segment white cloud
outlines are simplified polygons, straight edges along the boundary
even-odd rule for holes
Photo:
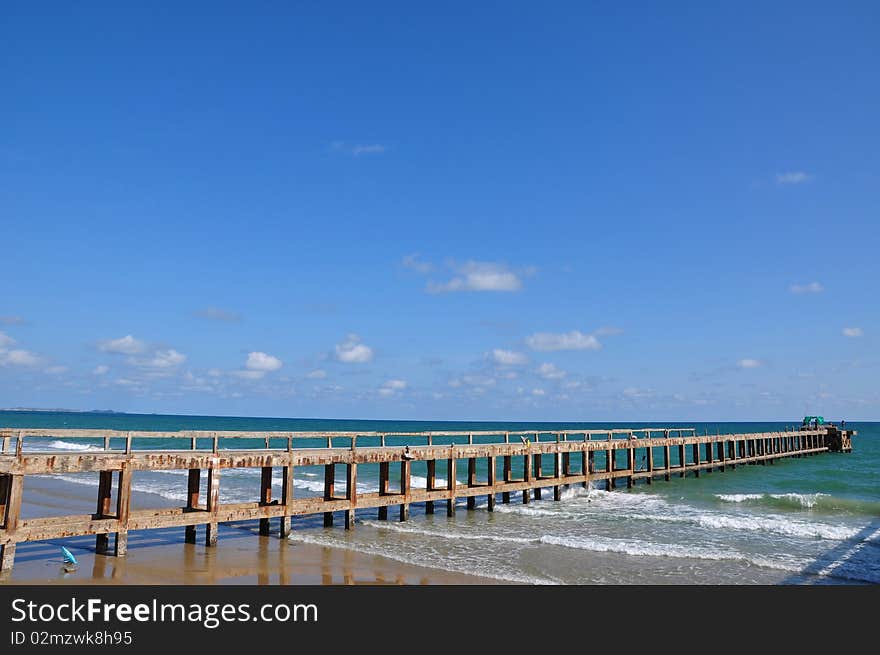
[[[814,176],[802,171],[794,171],[790,172],[782,173],[776,175],[776,183],[779,185],[796,185],[808,182],[812,180]]]
[[[106,340],[99,343],[98,349],[103,352],[132,355],[142,353],[145,348],[144,342],[135,338],[131,335],[127,335],[118,339]]]
[[[546,379],[562,379],[567,375],[566,371],[560,369],[551,363],[542,363],[536,371],[537,374]]]
[[[354,333],[348,335],[344,341],[335,346],[336,356],[339,361],[345,363],[366,363],[372,360],[374,354],[372,348],[362,343],[360,337]]]
[[[279,370],[283,365],[283,362],[278,358],[263,352],[255,351],[249,353],[247,359],[245,366],[247,370],[263,373]]]
[[[0,348],[12,345],[16,343],[14,339],[2,332],[0,332]]]
[[[421,261],[419,253],[414,253],[403,257],[402,262],[403,266],[422,274],[427,274],[434,270],[434,266],[429,262]]]
[[[583,350],[597,350],[601,348],[601,345],[594,335],[581,333],[580,331],[575,330],[567,333],[536,333],[526,338],[527,345],[532,349],[538,351]]]
[[[266,371],[260,370],[239,370],[233,372],[233,376],[234,375],[241,378],[246,379],[254,380],[261,379],[266,375]]]
[[[323,379],[327,377],[327,372],[322,369],[315,369],[307,374],[306,377],[310,379]]]
[[[453,388],[459,388],[465,386],[478,388],[493,387],[497,384],[497,380],[493,377],[482,375],[464,375],[459,378],[451,379],[448,383],[449,386]]]
[[[162,369],[173,368],[182,364],[187,359],[185,355],[173,349],[157,350],[153,355],[153,357],[145,360],[139,360],[137,364],[145,367]]]
[[[644,389],[636,387],[626,387],[622,392],[624,396],[630,399],[635,399],[650,398],[654,397],[655,393],[652,389]]]
[[[402,391],[407,388],[408,384],[405,380],[393,379],[385,382],[379,390],[379,394],[385,396],[390,396]]]
[[[744,369],[751,369],[760,367],[763,363],[759,360],[750,358],[741,359],[737,362],[737,366]]]
[[[61,365],[53,365],[55,366],[50,366],[45,369],[45,372],[49,374],[58,375],[65,373],[68,369],[68,367]]]
[[[527,363],[528,359],[525,354],[509,350],[495,349],[490,354],[490,358],[495,364],[507,366],[521,365]]]
[[[427,288],[429,292],[434,293],[469,291],[482,291],[511,292],[521,290],[522,282],[519,276],[504,264],[489,262],[468,261],[462,264],[451,266],[457,275],[445,283],[438,283],[430,282]]]
[[[31,367],[40,365],[42,360],[39,356],[29,351],[21,349],[10,350],[0,349],[0,366],[14,366]]]
[[[543,396],[545,395],[545,391],[540,388],[536,388],[531,391],[532,395],[537,396]]]
[[[863,329],[859,327],[845,327],[842,331],[843,335],[850,338],[863,337],[864,333]]]
[[[355,157],[366,154],[382,154],[387,150],[386,146],[377,143],[369,144],[358,144],[350,145],[343,141],[335,141],[331,143],[331,149],[349,154]]]
[[[791,292],[796,294],[815,293],[820,293],[824,290],[824,286],[820,283],[815,281],[807,284],[793,284],[789,287]]]
[[[94,375],[102,376],[108,373],[111,367],[104,365],[99,365],[92,371]]]
[[[358,156],[362,154],[383,154],[386,150],[386,146],[379,144],[360,144],[352,147],[351,152],[354,156]]]
[[[214,307],[209,307],[195,312],[195,316],[209,320],[224,322],[237,322],[241,320],[241,314],[220,308]]]
[[[23,317],[19,316],[12,316],[9,315],[5,316],[0,316],[0,324],[13,325],[23,325],[27,323],[27,322]]]

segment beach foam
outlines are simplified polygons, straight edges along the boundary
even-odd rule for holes
[[[487,565],[483,566],[475,564],[471,559],[464,561],[423,557],[423,556],[406,554],[395,548],[388,548],[364,542],[342,541],[332,538],[332,533],[325,532],[308,534],[293,532],[289,538],[290,541],[344,549],[371,555],[376,555],[407,564],[437,569],[454,573],[461,573],[508,582],[539,585],[559,584],[560,581],[545,577],[531,576],[511,571],[502,571],[496,566]]]

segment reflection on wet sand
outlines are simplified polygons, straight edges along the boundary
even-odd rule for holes
[[[269,536],[259,536],[254,525],[234,524],[221,527],[219,548],[206,548],[201,541],[196,544],[183,543],[182,534],[172,530],[130,534],[128,556],[122,558],[95,554],[93,538],[74,538],[55,543],[21,544],[17,565],[10,580],[14,583],[107,584],[222,584],[291,585],[322,584],[326,585],[395,584],[463,584],[484,583],[482,579],[399,563],[382,557],[353,551],[288,541]],[[79,569],[70,575],[62,572],[56,552],[60,545],[70,548],[80,561]]]

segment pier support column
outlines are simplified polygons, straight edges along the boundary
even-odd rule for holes
[[[614,470],[614,463],[615,451],[613,448],[605,451],[606,457],[606,473],[610,475],[605,480],[605,490],[610,491],[613,489],[614,481],[612,477],[610,477]]]
[[[429,460],[426,462],[427,468],[426,479],[427,477],[426,487],[427,491],[435,491],[436,475],[436,460]],[[425,514],[434,514],[434,500],[430,500],[425,502]]]
[[[561,453],[562,465],[562,475],[567,478],[571,476],[571,452],[565,452]]]
[[[335,463],[325,464],[324,489],[324,501],[332,501],[335,494]],[[323,523],[324,527],[332,527],[334,522],[333,511],[329,512],[324,512],[323,519]]]
[[[684,444],[678,446],[679,452],[679,461],[680,477],[683,478],[686,476],[686,449]]]
[[[532,459],[530,455],[526,454],[524,457],[524,480],[526,483],[530,483],[532,479],[531,463]],[[524,505],[530,503],[531,497],[530,489],[527,488],[522,491],[522,501]]]
[[[512,457],[508,455],[503,457],[503,480],[505,484],[509,483],[511,481],[512,467]],[[505,490],[502,494],[502,503],[509,504],[510,500],[510,492]]]
[[[712,473],[713,469],[712,465],[714,461],[714,457],[713,452],[715,442],[708,442],[705,444],[706,458],[706,462],[710,465],[706,470],[707,473]]]
[[[267,506],[271,504],[272,482],[272,467],[261,467],[261,481],[259,503],[262,506]],[[265,536],[270,535],[270,520],[267,518],[261,518],[259,521],[259,534]]]
[[[488,483],[490,492],[487,497],[487,508],[489,512],[494,512],[496,501],[496,497],[494,490],[496,483],[496,462],[494,457],[490,456],[487,461],[488,469]]]
[[[533,462],[534,480],[541,480],[543,475],[542,466],[543,453],[536,453],[533,458]],[[534,496],[535,500],[542,500],[542,491],[541,487],[536,487],[534,490]]]
[[[118,530],[115,534],[115,556],[122,557],[126,555],[127,551],[127,542],[128,524],[130,513],[131,483],[131,477],[132,473],[127,462],[118,473],[117,502],[116,512],[118,521]]]
[[[379,467],[379,496],[385,496],[389,494],[390,462],[380,462]],[[378,508],[378,520],[388,520],[388,506],[385,505]]]
[[[467,485],[469,489],[476,486],[476,458],[470,457],[472,458],[468,458],[468,472]],[[468,495],[466,501],[468,511],[469,510],[474,510],[476,502],[476,497],[472,495]]]
[[[294,481],[293,474],[294,467],[291,464],[282,468],[282,496],[281,501],[284,506],[284,514],[280,519],[279,538],[286,539],[290,536],[291,530],[291,505],[293,498]]]
[[[561,473],[561,454],[557,452],[553,454],[554,460],[554,479],[559,480]],[[553,487],[554,501],[561,501],[561,494],[562,486],[557,484]]]
[[[664,480],[669,482],[671,478],[670,474],[671,464],[670,460],[671,452],[670,446],[666,445],[664,448],[664,469],[665,467]]]
[[[411,495],[411,460],[403,460],[400,464],[400,493],[404,496],[404,501],[400,506],[400,511],[399,520],[403,522],[408,520],[410,508],[409,502]]]
[[[344,519],[345,530],[353,530],[355,526],[355,513],[357,502],[357,464],[353,461],[347,464],[346,489],[346,495],[350,505],[349,509],[345,510]]]
[[[592,471],[592,457],[593,451],[587,451],[585,450],[581,452],[581,460],[582,472],[584,479],[582,482],[582,487],[586,489],[589,485],[589,480],[588,482],[589,475]]]
[[[698,466],[701,462],[700,447],[698,443],[694,443],[692,449],[695,469],[694,467],[695,478],[700,476],[700,470]]]
[[[447,487],[449,494],[447,501],[447,517],[454,517],[456,512],[455,495],[456,491],[457,462],[455,458],[451,458],[447,460]]]
[[[0,517],[3,521],[3,525],[7,537],[14,537],[19,523],[24,475],[1,475],[0,480]],[[16,550],[16,541],[11,541],[0,547],[0,572],[12,571]]]
[[[726,446],[726,442],[720,440],[717,444],[717,452],[719,464],[719,471],[724,472],[725,470],[725,457],[726,455],[725,450]]]
[[[652,484],[654,467],[653,460],[653,446],[648,446],[646,450],[646,462],[647,470],[649,474],[647,478],[647,484]]]
[[[97,493],[96,517],[99,519],[107,518],[110,516],[112,495],[113,471],[99,471],[99,483]],[[98,534],[96,537],[96,554],[108,554],[110,534]]]
[[[220,469],[213,466],[208,469],[206,509],[210,513],[214,515],[212,518],[216,519],[216,515],[219,509],[219,497]],[[216,520],[212,520],[206,527],[206,538],[205,545],[208,547],[213,547],[217,545],[218,539],[218,524]]]
[[[632,488],[634,484],[634,480],[633,475],[635,472],[635,448],[627,448],[627,466],[629,473],[627,477],[627,488]]]
[[[201,473],[201,469],[188,469],[188,475],[187,488],[186,507],[185,511],[190,512],[197,511],[200,493]],[[196,525],[189,525],[185,527],[185,543],[196,544]]]

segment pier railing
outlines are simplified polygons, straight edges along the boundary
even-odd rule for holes
[[[445,502],[448,516],[456,514],[456,499],[465,498],[467,509],[475,509],[477,496],[486,496],[488,512],[494,510],[497,499],[508,504],[513,494],[520,494],[523,504],[542,497],[542,491],[551,487],[556,501],[566,486],[602,484],[607,491],[624,482],[631,488],[637,481],[722,471],[744,464],[771,464],[780,459],[850,449],[853,432],[827,426],[820,429],[739,434],[698,435],[693,428],[665,427],[601,430],[378,432],[229,432],[195,431],[168,432],[18,428],[0,428],[0,549],[0,572],[12,569],[17,543],[95,534],[98,554],[110,553],[110,534],[114,535],[113,554],[125,556],[129,531],[177,527],[185,528],[185,542],[195,543],[197,526],[205,526],[205,544],[216,546],[218,524],[234,521],[259,520],[259,533],[269,535],[273,518],[278,520],[278,533],[283,539],[290,535],[292,516],[323,514],[324,526],[331,527],[336,513],[343,512],[345,528],[354,529],[356,512],[376,508],[380,519],[388,520],[389,507],[399,506],[399,520],[408,520],[412,503],[424,503],[425,513],[433,513],[437,502]],[[92,514],[22,519],[21,510],[25,476],[89,473],[98,475],[96,511]],[[187,470],[185,502],[179,507],[131,508],[132,477],[140,471]],[[221,471],[233,468],[259,468],[261,472],[252,503],[220,503]],[[295,470],[305,466],[324,466],[324,490],[318,497],[294,496]],[[357,488],[358,467],[378,465],[378,490],[365,492]],[[64,450],[49,446],[46,440],[91,440],[90,449]],[[425,486],[412,486],[412,464],[418,462],[426,467]],[[282,472],[281,498],[272,498],[273,470]],[[345,489],[336,492],[336,466],[345,466]],[[458,460],[467,460],[466,482],[458,481]],[[207,474],[206,495],[201,492],[202,470]],[[229,447],[240,440],[252,445],[246,448]],[[399,467],[392,489],[391,465]],[[479,480],[478,460],[486,460]]]
[[[388,438],[398,445],[435,445],[447,440],[465,439],[467,444],[480,443],[509,443],[513,440],[570,440],[653,438],[657,435],[696,436],[695,428],[646,427],[629,429],[584,430],[465,431],[313,431],[309,432],[273,431],[258,432],[248,431],[133,431],[82,429],[54,429],[48,428],[0,429],[1,454],[23,453],[25,439],[29,439],[34,449],[47,445],[45,439],[66,440],[89,440],[101,442],[103,451],[120,450],[133,452],[138,444],[135,440],[141,440],[141,450],[156,450],[142,447],[143,440],[162,440],[168,445],[189,446],[190,450],[210,449],[214,451],[231,448],[229,442],[239,440],[262,442],[265,449],[277,448],[292,450],[296,441],[301,440],[319,442],[313,447],[299,443],[296,447],[308,447],[331,448],[340,444],[355,447],[359,438],[363,444],[386,446]],[[113,448],[114,444],[123,448]]]

